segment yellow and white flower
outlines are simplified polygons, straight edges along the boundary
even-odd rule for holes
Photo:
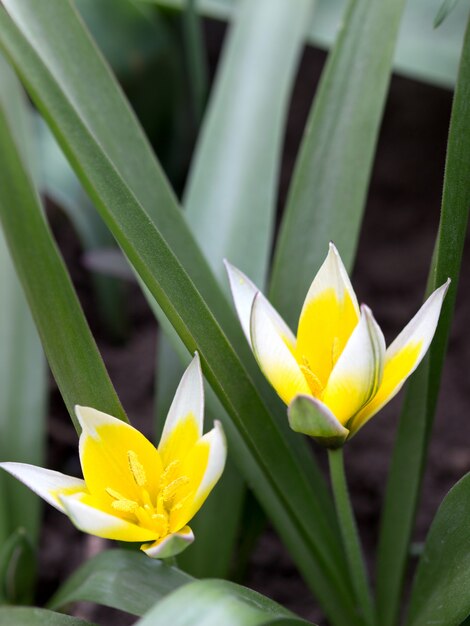
[[[199,509],[222,474],[226,457],[226,445],[223,431],[219,422],[215,422],[213,430],[202,436],[204,403],[202,374],[197,353],[182,378],[167,417],[158,449],[136,429],[120,420],[92,408],[76,406],[75,410],[82,429],[79,441],[79,453],[84,479],[75,478],[50,470],[22,463],[4,462],[0,466],[25,484],[53,506],[67,515],[80,530],[103,538],[132,542],[145,542],[141,548],[148,556],[155,558],[167,558],[180,552],[193,541],[194,535],[188,523]]]
[[[405,381],[420,363],[432,340],[449,280],[432,294],[414,317],[386,350],[384,336],[369,308],[364,305],[360,307],[344,266],[335,245],[331,244],[327,257],[314,279],[308,292],[300,316],[296,337],[260,291],[241,271],[226,263],[234,302],[244,332],[261,369],[282,400],[288,405],[288,418],[292,429],[309,435],[328,447],[340,446],[353,435],[399,391]]]

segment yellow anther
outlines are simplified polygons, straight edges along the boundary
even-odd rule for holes
[[[172,462],[168,464],[162,473],[160,479],[160,484],[162,485],[166,484],[175,472],[180,464],[180,460],[173,460]]]
[[[321,382],[317,376],[310,370],[308,366],[300,365],[300,368],[309,386],[313,396],[317,398],[321,398],[324,388]]]
[[[170,511],[173,513],[182,509],[183,507],[189,499],[191,497],[194,495],[194,491],[192,491],[189,493],[172,506],[171,507]]]
[[[134,451],[130,450],[129,449],[128,453],[128,458],[129,466],[135,482],[140,488],[146,485],[147,479],[144,467],[140,462],[137,455]]]
[[[117,500],[112,503],[112,507],[118,511],[123,512],[130,513],[134,513],[138,508],[138,504],[131,500]]]
[[[126,500],[126,497],[121,494],[117,491],[109,487],[104,490],[109,494],[107,495],[109,495],[116,500]]]
[[[332,352],[331,356],[332,360],[332,366],[334,367],[341,353],[341,346],[339,338],[335,336],[333,340],[332,347]]]
[[[189,478],[186,476],[181,476],[174,480],[165,487],[162,491],[162,497],[165,504],[167,504],[175,495],[178,489],[189,483]]]

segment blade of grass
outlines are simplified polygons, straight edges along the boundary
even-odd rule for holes
[[[44,459],[45,426],[47,382],[44,355],[28,306],[9,255],[3,233],[0,229],[0,343],[2,347],[0,354],[0,459],[42,464]],[[0,523],[0,546],[5,542],[7,536],[20,526],[25,528],[33,545],[37,543],[41,506],[37,497],[5,473],[1,473],[0,482],[3,503],[0,509],[0,516],[6,520]],[[4,95],[4,102],[14,119],[16,135],[24,150],[27,146],[27,138],[31,136],[26,109],[25,98],[16,78],[4,59],[0,57],[0,90]]]
[[[287,0],[261,0],[255,3],[245,0],[239,7],[226,43],[192,165],[184,200],[188,222],[213,271],[228,293],[228,285],[222,260],[225,256],[246,272],[263,288],[269,260],[282,139],[289,96],[313,3],[309,0],[299,1],[294,10]],[[179,563],[195,576],[227,577],[237,535],[244,495],[242,478],[229,462],[223,477],[193,525],[199,541],[179,557]],[[161,375],[167,379],[172,360],[163,340],[159,349]],[[222,407],[209,396],[207,413],[210,421],[219,416]],[[221,512],[226,510],[223,504],[228,496],[233,504],[223,523],[224,533],[218,533]],[[169,387],[176,389],[177,377]]]
[[[352,267],[362,220],[374,154],[391,72],[394,49],[405,0],[351,0],[348,5],[340,33],[328,60],[313,104],[295,168],[275,253],[271,283],[271,300],[289,324],[295,325],[304,299],[312,279],[325,257],[328,241],[334,241],[347,268]]]
[[[46,116],[62,146],[113,234],[190,351],[199,349],[205,373],[231,418],[224,423],[228,436],[236,447],[239,463],[314,590],[334,623],[347,623],[353,610],[351,596],[342,565],[343,558],[335,536],[316,500],[316,494],[300,466],[293,443],[270,416],[249,376],[193,282],[132,191],[97,137],[74,107],[74,99],[68,91],[64,94],[62,81],[77,81],[77,57],[89,80],[90,68],[95,68],[103,62],[90,43],[69,3],[55,0],[39,5],[29,0],[8,0],[3,4],[9,10],[0,9],[0,43],[14,63],[36,104]],[[72,77],[55,67],[70,55],[72,49]],[[58,41],[61,54],[51,54],[52,44]],[[87,82],[78,74],[80,89]],[[106,120],[111,117],[112,107],[106,111]],[[103,113],[100,108],[98,117],[104,124]],[[124,154],[114,152],[121,160]],[[162,185],[162,176],[156,181]]]
[[[387,487],[379,542],[377,591],[380,623],[386,626],[395,624],[408,557],[408,552],[426,459],[429,440],[432,428],[442,369],[454,308],[470,203],[470,183],[468,175],[468,164],[470,157],[470,120],[469,113],[470,91],[470,29],[467,27],[451,117],[447,151],[441,214],[438,236],[429,279],[428,292],[432,291],[450,277],[452,282],[444,303],[439,323],[434,340],[427,358],[410,381],[400,419]]]
[[[0,215],[5,235],[16,269],[32,311],[47,358],[73,420],[75,420],[73,406],[78,403],[97,407],[125,420],[125,415],[113,388],[84,317],[78,300],[44,217],[38,196],[15,141],[14,127],[15,119],[11,114],[11,109],[5,100],[7,92],[0,89]]]

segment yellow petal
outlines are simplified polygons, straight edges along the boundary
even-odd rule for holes
[[[201,438],[192,449],[181,466],[180,474],[189,478],[189,482],[181,489],[178,497],[182,503],[180,507],[173,510],[170,519],[170,531],[175,532],[182,528],[197,512],[204,502],[222,474],[225,465],[227,450],[225,436],[220,422],[216,421],[213,429]]]
[[[347,426],[349,421],[370,399],[377,391],[381,382],[383,373],[385,349],[385,339],[369,308],[363,305],[360,320],[349,339],[330,376],[322,398],[323,403],[332,411],[340,423]]]
[[[419,364],[427,351],[434,335],[439,317],[444,297],[450,283],[450,279],[429,297],[415,316],[397,337],[386,351],[384,371],[382,382],[375,397],[355,416],[350,428],[353,435],[389,401],[397,394],[408,377],[412,374]]]
[[[332,243],[326,259],[314,279],[307,295],[301,314],[298,327],[296,352],[298,361],[305,364],[315,375],[319,380],[322,386],[325,387],[334,365],[338,359],[358,321],[360,316],[357,300],[349,279],[338,252]]]
[[[150,541],[155,538],[155,532],[137,525],[104,511],[99,508],[100,503],[98,499],[94,499],[87,494],[79,494],[70,496],[59,496],[66,513],[77,528],[82,531],[103,538],[121,541],[132,542]]]
[[[191,363],[185,372],[182,378],[169,411],[158,448],[164,468],[174,460],[183,460],[202,434],[203,422],[204,398],[203,381],[199,358],[197,352]]]
[[[288,342],[273,318],[264,298],[259,293],[253,303],[251,319],[251,334],[253,350],[259,365],[265,376],[284,402],[288,405],[297,394],[311,394],[310,388],[292,352]]]
[[[109,506],[112,500],[106,490],[110,488],[122,494],[128,500],[140,500],[141,487],[136,480],[129,462],[133,457],[144,474],[143,479],[148,487],[149,491],[157,491],[162,468],[162,464],[159,453],[149,440],[140,432],[128,424],[111,416],[91,408],[76,406],[76,413],[82,427],[79,445],[80,458],[85,481],[89,492],[101,501],[104,507]]]

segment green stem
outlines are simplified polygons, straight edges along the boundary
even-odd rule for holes
[[[330,473],[335,504],[341,533],[352,582],[360,610],[365,621],[369,626],[373,626],[375,622],[375,612],[357,527],[349,495],[344,468],[343,449],[328,449]]]

